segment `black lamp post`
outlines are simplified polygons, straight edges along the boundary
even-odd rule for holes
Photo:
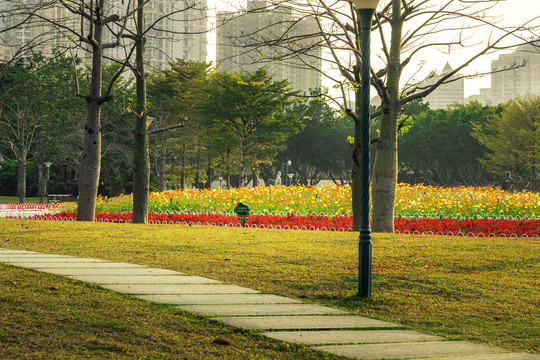
[[[357,14],[359,28],[361,29],[361,55],[362,60],[361,75],[361,112],[360,116],[361,126],[361,219],[359,241],[359,282],[358,295],[362,297],[371,298],[371,281],[372,273],[371,269],[372,261],[372,248],[370,222],[370,190],[369,186],[370,180],[370,147],[370,113],[369,109],[370,95],[370,42],[372,19],[379,0],[352,0]]]

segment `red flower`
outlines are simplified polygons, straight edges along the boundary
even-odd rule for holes
[[[396,232],[402,233],[435,234],[471,236],[540,236],[540,220],[503,220],[481,219],[425,218],[395,218],[394,225]],[[343,231],[351,229],[352,225],[352,216],[347,216],[297,215],[289,212],[286,216],[276,215],[251,215],[247,218],[246,226],[297,229]],[[157,213],[149,213],[149,223],[179,223],[233,226],[239,226],[240,222],[237,216],[208,213],[199,214]],[[95,212],[96,221],[105,222],[131,222],[132,214],[127,212],[115,213]],[[33,219],[54,220],[76,220],[76,212],[61,212],[59,213],[34,216]]]

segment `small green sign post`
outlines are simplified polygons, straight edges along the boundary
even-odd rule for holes
[[[239,217],[240,222],[241,222],[243,227],[245,227],[246,220],[250,213],[250,207],[246,204],[242,202],[239,202],[235,208],[234,210]]]

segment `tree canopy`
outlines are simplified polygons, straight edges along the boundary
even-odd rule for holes
[[[483,124],[476,124],[472,135],[488,150],[480,161],[492,173],[502,176],[506,171],[510,171],[516,175],[530,179],[533,189],[537,175],[537,165],[540,161],[540,95],[515,99],[505,104],[502,112],[491,117]]]
[[[240,171],[240,186],[244,185],[245,172],[246,168],[256,169],[262,164],[271,162],[279,151],[283,149],[287,137],[299,131],[301,124],[301,114],[284,110],[293,103],[295,93],[288,88],[288,81],[273,81],[264,68],[251,73],[245,72],[238,74],[231,74],[217,71],[202,88],[202,99],[198,111],[203,117],[203,123],[217,129],[228,138],[236,142],[238,154],[238,167]]]
[[[399,156],[402,175],[412,171],[414,175],[413,181],[423,182],[443,186],[455,186],[459,184],[476,185],[485,185],[492,179],[482,167],[478,159],[484,150],[482,145],[471,134],[475,126],[481,126],[493,116],[501,112],[502,107],[483,106],[476,102],[465,104],[457,105],[444,109],[433,110],[420,108],[418,113],[411,112],[410,116],[413,122],[408,131],[399,137]],[[408,111],[414,111],[413,107]]]
[[[25,60],[21,59],[6,70],[0,81],[0,142],[8,145],[14,158],[18,160],[18,191],[19,201],[24,202],[26,185],[25,181],[26,175],[25,170],[26,160],[37,159],[41,183],[41,172],[44,161],[54,161],[55,165],[76,166],[79,160],[81,135],[78,117],[82,111],[82,107],[74,106],[70,107],[62,106],[62,101],[70,95],[70,86],[75,82],[75,74],[72,60],[62,55],[57,53],[55,57],[47,58],[38,53],[34,53],[31,58]],[[44,190],[40,185],[40,196]]]

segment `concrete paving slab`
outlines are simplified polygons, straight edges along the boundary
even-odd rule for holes
[[[203,315],[237,316],[260,315],[293,315],[338,314],[346,314],[345,311],[324,306],[309,304],[293,304],[264,304],[242,305],[188,305],[174,306],[185,311],[197,313]]]
[[[378,328],[399,327],[399,325],[370,318],[359,316],[276,316],[240,317],[220,317],[214,319],[233,326],[251,329],[280,330],[308,329],[359,328]]]
[[[64,275],[69,277],[74,276],[87,275],[100,276],[104,275],[117,276],[148,275],[183,275],[183,273],[178,272],[171,270],[166,269],[148,268],[111,268],[107,269],[87,268],[83,269],[81,268],[73,269],[75,268],[69,269],[66,268],[62,269],[40,269],[40,271],[61,275]]]
[[[39,256],[31,257],[22,257],[18,257],[9,259],[10,258],[0,258],[0,262],[8,263],[15,265],[18,263],[45,263],[49,264],[64,263],[86,263],[107,262],[104,260],[87,258],[65,257],[61,258],[55,257],[37,257]]]
[[[10,254],[2,253],[0,250],[0,261],[2,261],[2,259],[24,259],[45,258],[47,259],[52,258],[62,259],[69,258],[74,258],[73,256],[65,255],[48,254],[38,253],[16,253]]]
[[[536,360],[540,359],[540,354],[516,353],[503,353],[501,354],[477,355],[469,356],[465,356],[434,358],[432,357],[428,358],[414,359],[417,360],[438,360],[436,359],[443,360],[532,360]]]
[[[109,268],[144,268],[144,266],[135,264],[122,263],[108,262],[88,262],[70,263],[61,261],[63,262],[56,262],[50,263],[42,262],[44,263],[22,262],[11,262],[10,264],[15,266],[46,270],[51,269],[74,268],[86,269]]]
[[[268,294],[216,294],[212,295],[138,295],[134,297],[149,301],[173,305],[214,304],[268,304],[291,303],[298,303],[301,301],[280,296]]]
[[[239,294],[260,293],[260,291],[235,285],[221,284],[193,284],[179,285],[175,284],[171,285],[155,284],[157,285],[103,285],[103,287],[114,291],[130,294],[151,294],[155,295],[166,294],[176,295],[189,294]]]
[[[216,284],[223,283],[220,281],[198,276],[176,275],[151,275],[129,276],[100,276],[82,275],[80,276],[70,276],[70,278],[82,281],[100,284],[102,285],[111,284]]]
[[[445,356],[443,359],[447,360],[446,356],[469,355],[483,355],[508,352],[498,348],[481,345],[463,341],[438,341],[436,342],[424,342],[402,343],[354,345],[319,346],[313,347],[315,349],[359,359],[396,359],[419,358],[423,357],[430,358]]]
[[[0,252],[0,254],[40,254],[40,253],[32,251],[18,250],[5,249],[1,249]]]
[[[316,344],[320,345],[327,344],[384,343],[410,342],[431,341],[441,341],[446,339],[438,336],[407,330],[333,330],[328,331],[301,331],[269,332],[262,334],[268,337],[287,342],[306,344]]]

